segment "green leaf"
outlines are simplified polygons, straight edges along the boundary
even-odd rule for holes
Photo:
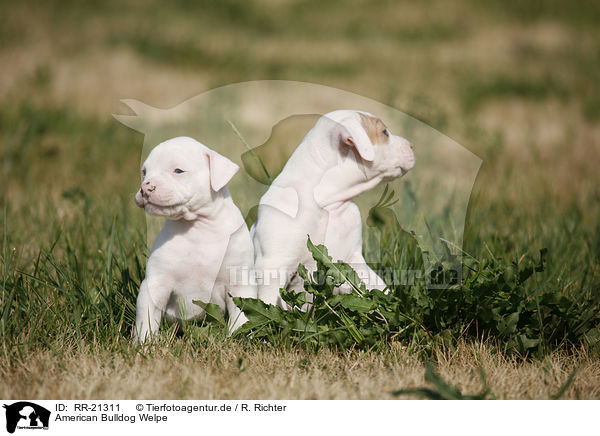
[[[535,339],[527,337],[526,335],[519,335],[515,338],[522,349],[525,353],[528,349],[533,348],[539,345],[541,340],[538,338]]]
[[[299,332],[308,333],[314,333],[318,331],[316,323],[312,322],[308,322],[308,323],[301,319],[295,319],[292,326],[292,330]]]
[[[248,298],[234,297],[233,299],[235,304],[241,309],[249,320],[250,321],[260,323],[267,321],[281,322],[285,316],[285,312],[278,306],[267,304],[260,300],[252,298]]]
[[[337,284],[341,284],[347,282],[358,294],[362,294],[360,286],[360,281],[357,275],[348,265],[338,262],[333,262],[331,257],[328,254],[327,248],[323,245],[314,245],[309,237],[307,241],[307,246],[317,264],[325,269],[328,275],[334,278]]]
[[[557,393],[550,396],[551,399],[556,400],[560,399],[565,393],[571,385],[578,370],[578,367],[575,367],[568,377],[564,384],[562,385]]]
[[[600,342],[600,326],[598,326],[594,328],[589,330],[585,335],[585,342],[590,345],[594,345]]]
[[[227,324],[224,317],[223,311],[219,305],[212,303],[205,303],[200,300],[193,300],[192,302],[203,309],[210,320],[217,322],[221,326],[225,327]]]
[[[366,313],[376,309],[378,305],[371,300],[365,297],[362,297],[349,294],[340,294],[335,296],[328,301],[330,305],[334,305],[339,304],[343,307],[352,311],[362,313]]]
[[[283,300],[292,308],[296,307],[301,308],[307,303],[306,294],[305,292],[287,291],[281,288],[280,293]]]
[[[517,324],[519,320],[519,312],[515,312],[511,314],[500,319],[498,323],[498,329],[501,334],[506,335],[510,335],[514,333],[517,329]]]
[[[425,369],[425,381],[434,386],[433,389],[425,388],[402,389],[390,393],[396,396],[410,394],[418,395],[425,398],[439,400],[484,400],[490,393],[485,380],[485,376],[482,369],[479,368],[480,377],[484,386],[481,393],[474,395],[465,395],[461,393],[459,389],[447,383],[435,370],[432,364],[426,362]]]

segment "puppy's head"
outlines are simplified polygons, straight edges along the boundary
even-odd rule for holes
[[[226,158],[193,139],[188,137],[177,137],[163,142],[154,148],[142,166],[142,175],[143,179],[140,189],[135,196],[135,203],[151,215],[161,216],[171,219],[181,219],[192,220],[209,212],[216,193],[224,187],[238,170],[238,166]]]
[[[415,166],[415,157],[412,143],[405,139],[392,133],[381,119],[367,112],[346,110],[340,110],[324,115],[335,122],[334,126],[331,130],[332,134],[332,142],[339,145],[344,153],[349,149],[355,152],[362,161],[364,170],[368,178],[381,177],[384,181],[393,179],[402,176]]]

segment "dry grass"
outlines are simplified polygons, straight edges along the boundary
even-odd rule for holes
[[[214,341],[203,348],[178,354],[171,349],[186,349],[186,345],[176,341],[170,347],[157,350],[148,356],[133,354],[127,358],[100,348],[93,349],[84,345],[64,350],[59,354],[48,351],[33,355],[0,370],[4,382],[0,389],[0,398],[76,399],[148,399],[152,398],[175,399],[392,399],[391,391],[402,388],[425,386],[423,365],[416,355],[398,346],[380,353],[351,351],[341,353],[325,350],[310,352],[245,348],[238,344],[225,344]],[[507,357],[485,344],[460,344],[452,351],[438,351],[435,359],[440,375],[464,393],[474,394],[483,390],[477,368],[484,369],[490,389],[498,399],[548,399],[559,390],[573,369],[578,368],[577,376],[563,398],[600,399],[600,364],[597,359],[583,353],[572,356],[557,352],[539,361],[529,361]]]

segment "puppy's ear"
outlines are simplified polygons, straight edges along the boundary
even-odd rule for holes
[[[339,140],[342,144],[355,148],[363,160],[368,161],[373,161],[375,156],[374,147],[363,127],[358,120],[348,119],[343,124],[338,124],[337,132]]]
[[[240,167],[227,158],[212,150],[208,152],[209,164],[210,180],[211,188],[216,192],[223,188],[232,178],[239,169]]]

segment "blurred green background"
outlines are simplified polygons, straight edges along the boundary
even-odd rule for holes
[[[137,186],[141,136],[118,124],[110,114],[129,112],[118,100],[131,97],[165,109],[208,89],[234,82],[261,79],[284,79],[319,83],[361,94],[406,112],[446,134],[484,159],[472,199],[467,227],[467,249],[478,252],[484,240],[498,241],[500,254],[514,254],[547,246],[563,258],[556,267],[562,269],[565,287],[578,281],[566,273],[590,265],[597,278],[600,133],[600,3],[593,1],[406,1],[196,1],[179,0],[166,4],[159,2],[26,1],[0,4],[0,204],[7,207],[10,241],[25,261],[45,242],[57,225],[75,230],[74,223],[90,208],[100,208],[107,223],[115,216],[127,223],[127,229],[143,228],[143,215],[130,200]]]

